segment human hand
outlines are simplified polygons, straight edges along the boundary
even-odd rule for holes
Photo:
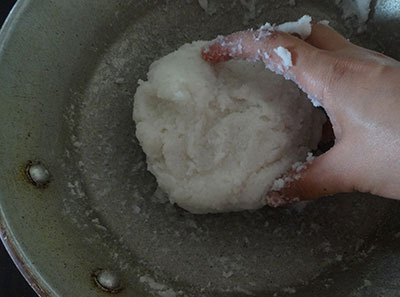
[[[263,61],[269,69],[284,75],[292,80],[313,99],[318,101],[328,114],[336,138],[334,146],[328,151],[307,164],[299,179],[286,184],[282,191],[268,193],[266,202],[274,206],[283,205],[295,200],[308,200],[341,192],[361,191],[400,200],[400,62],[379,53],[356,46],[329,27],[321,24],[315,24],[309,37],[304,41],[292,35],[281,32],[260,35],[258,31],[244,31],[218,38],[202,51],[202,55],[205,60],[214,63],[235,59],[254,59]],[[273,50],[280,46],[285,48],[290,52],[293,65],[287,68],[282,67],[282,59]]]

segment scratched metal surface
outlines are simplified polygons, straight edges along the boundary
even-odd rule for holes
[[[399,8],[395,1],[371,1],[373,6],[367,31],[359,33],[352,27],[354,20],[342,21],[340,8],[330,1],[266,1],[209,1],[205,9],[195,0],[157,1],[54,1],[20,1],[12,18],[0,35],[0,162],[0,211],[2,238],[14,256],[25,276],[42,296],[109,296],[94,285],[91,274],[100,267],[118,272],[123,288],[117,296],[335,296],[399,296],[400,286],[397,276],[400,272],[399,203],[362,194],[340,195],[308,204],[277,210],[266,208],[258,211],[216,215],[195,216],[169,204],[146,168],[144,156],[134,136],[134,125],[131,118],[133,96],[138,78],[144,78],[150,63],[186,42],[198,39],[210,39],[217,35],[259,25],[266,21],[277,22],[296,18],[308,12],[317,20],[328,19],[334,27],[357,43],[399,58]],[[29,160],[42,162],[51,171],[52,179],[48,188],[37,189],[24,177],[24,167]]]

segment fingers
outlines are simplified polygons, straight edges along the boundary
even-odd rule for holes
[[[286,33],[281,32],[253,31],[241,31],[225,37],[220,36],[215,40],[211,42],[209,46],[203,49],[202,55],[205,60],[214,63],[222,62],[233,59],[246,59],[263,61],[268,66],[275,64],[277,65],[282,63],[282,56],[277,53],[278,48],[281,47],[285,49],[290,53],[293,69],[309,66],[310,63],[306,61],[315,53],[316,49],[300,39]]]
[[[246,59],[263,61],[268,68],[273,71],[283,75],[298,84],[300,88],[306,92],[315,104],[319,104],[325,107],[324,100],[325,85],[324,80],[328,78],[327,69],[331,69],[330,65],[331,61],[327,61],[328,57],[323,54],[321,50],[302,40],[289,34],[281,32],[267,32],[260,35],[260,31],[241,31],[225,37],[219,37],[215,40],[207,47],[203,49],[202,55],[205,60],[214,63],[222,62],[232,59]]]
[[[306,41],[289,34],[283,32],[255,31],[250,30],[234,33],[225,37],[221,36],[210,43],[207,47],[202,50],[202,55],[205,60],[212,63],[216,63],[234,59],[245,59],[262,61],[271,70],[278,73],[295,82],[304,91],[308,94],[310,98],[316,106],[321,105],[326,109],[330,109],[336,103],[327,101],[335,98],[326,98],[325,94],[328,93],[332,83],[332,77],[337,77],[334,73],[337,62],[334,55],[328,53],[332,51],[354,46],[338,33],[329,27],[321,24],[315,24],[310,35]]]
[[[334,30],[330,27],[322,24],[314,24],[312,27],[312,31],[310,36],[306,40],[306,42],[312,45],[317,48],[329,51],[334,51],[353,46],[353,44],[346,39],[340,34]]]
[[[274,191],[268,194],[266,199],[268,204],[274,207],[301,200],[309,200],[344,192],[352,192],[354,189],[353,178],[351,174],[351,168],[341,149],[342,146],[335,146],[328,152],[318,157],[310,163],[305,165],[305,169],[300,172],[292,171],[289,176],[292,178],[286,178],[286,182],[283,189],[279,191]]]
[[[216,39],[207,47],[202,51],[202,55],[205,60],[215,63],[226,61],[232,59],[247,59],[252,58],[264,60],[264,55],[260,55],[260,50],[265,50],[270,57],[273,49],[279,46],[295,45],[300,48],[309,50],[313,48],[303,46],[306,44],[293,36],[282,32],[254,31],[248,30],[234,33],[226,37],[220,36]],[[346,39],[340,34],[328,26],[321,24],[314,24],[310,35],[305,42],[316,48],[330,51],[342,49],[354,45]]]

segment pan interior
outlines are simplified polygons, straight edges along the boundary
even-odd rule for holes
[[[312,292],[333,296],[340,290],[346,294],[355,288],[368,284],[357,273],[378,248],[377,235],[385,226],[387,217],[392,215],[393,207],[390,201],[364,194],[339,195],[309,203],[303,202],[287,208],[277,209],[264,208],[258,211],[210,215],[193,215],[169,203],[165,194],[158,188],[155,179],[146,169],[145,157],[135,136],[135,128],[132,118],[132,104],[138,79],[145,79],[148,68],[152,61],[174,50],[184,43],[202,39],[211,39],[218,35],[261,25],[267,20],[273,23],[285,20],[294,20],[305,14],[311,14],[315,20],[328,19],[331,25],[359,44],[380,49],[369,34],[359,34],[342,22],[340,9],[329,1],[240,1],[158,1],[126,2],[115,14],[110,31],[117,34],[110,36],[105,28],[106,46],[96,45],[96,66],[84,82],[85,87],[76,91],[69,101],[65,114],[64,124],[68,137],[68,143],[62,160],[66,175],[65,186],[71,195],[63,200],[63,211],[80,230],[90,230],[84,239],[90,244],[101,240],[109,251],[110,258],[109,265],[122,273],[126,288],[130,280],[135,278],[144,291],[161,296],[199,296],[200,292],[208,296],[239,296],[248,295],[265,296],[266,292],[277,295],[306,296]]]

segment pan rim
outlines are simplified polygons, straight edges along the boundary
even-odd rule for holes
[[[0,202],[0,240],[11,258],[14,264],[27,282],[38,296],[43,297],[55,297],[55,295],[49,292],[51,291],[49,285],[39,280],[32,269],[29,268],[30,262],[21,251],[17,242],[12,232],[8,226],[8,224],[2,204]],[[0,59],[2,58],[9,39],[15,29],[15,25],[22,16],[26,9],[31,4],[31,0],[18,0],[12,8],[0,30]]]

